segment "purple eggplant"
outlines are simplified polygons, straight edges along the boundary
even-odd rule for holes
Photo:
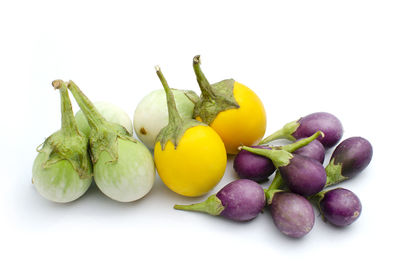
[[[327,179],[325,170],[322,164],[317,161],[317,160],[296,154],[293,154],[293,158],[291,159],[289,164],[278,168],[282,176],[283,180],[287,183],[288,187],[291,191],[304,196],[310,196],[315,194],[321,191],[324,187]]]
[[[233,163],[233,167],[236,172],[240,178],[252,180],[259,183],[267,181],[270,175],[274,173],[276,169],[271,160],[265,157],[254,154],[245,150],[241,150],[236,156]],[[252,148],[268,148],[265,146],[252,146]]]
[[[243,149],[241,149],[235,158],[233,165],[234,169],[240,178],[253,180],[260,183],[268,180],[269,176],[273,174],[276,169],[273,163],[269,158],[262,156],[257,155]],[[294,143],[279,147],[257,146],[252,146],[252,148],[266,149],[277,148],[285,150],[289,152],[297,153],[300,150],[299,154],[320,160],[321,160],[321,153],[324,159],[325,153],[325,149],[319,141],[315,140],[320,134],[314,134],[313,136],[306,138],[300,139],[295,142]]]
[[[246,179],[240,179],[232,182],[223,187],[217,194],[209,196],[204,202],[188,205],[175,205],[174,208],[180,210],[195,211],[207,213],[216,216],[220,215],[229,219],[237,221],[247,221],[256,217],[264,207],[266,202],[264,191],[262,187],[254,181]]]
[[[302,156],[308,157],[316,160],[323,164],[323,163],[325,159],[325,149],[321,142],[318,140],[314,140],[307,145],[293,152],[294,154],[298,154]],[[297,140],[298,141],[301,139]]]
[[[286,192],[276,192],[273,196],[272,201],[269,208],[275,225],[282,233],[290,237],[297,238],[302,237],[311,231],[314,225],[315,219],[314,211],[312,206],[310,202],[302,196],[294,193]]]
[[[327,181],[326,186],[329,186],[338,183],[347,179],[351,178],[366,168],[369,164],[372,158],[373,152],[372,146],[369,141],[361,137],[351,137],[341,142],[336,148],[332,154],[330,161],[326,168],[327,176]]]
[[[329,148],[335,145],[339,142],[342,137],[343,133],[343,128],[341,123],[339,119],[333,115],[329,113],[323,112],[317,112],[308,115],[297,120],[292,122],[287,123],[284,127],[262,140],[259,145],[267,144],[267,143],[277,139],[287,139],[293,141],[304,137],[308,137],[318,131],[322,131],[325,136],[317,139],[323,144],[325,148]]]
[[[320,210],[324,218],[329,222],[334,225],[342,227],[352,224],[360,215],[362,208],[361,203],[359,199],[354,193],[349,190],[342,188],[336,188],[323,193],[319,203]]]
[[[310,196],[316,194],[322,190],[326,183],[326,173],[322,164],[316,160],[296,154],[292,154],[284,149],[285,146],[280,149],[267,149],[251,148],[244,146],[241,148],[258,155],[264,156],[270,159],[281,174],[284,181],[288,186],[291,191],[304,196]],[[322,134],[319,130],[311,137],[317,137]],[[299,141],[292,144],[299,144],[305,141]]]

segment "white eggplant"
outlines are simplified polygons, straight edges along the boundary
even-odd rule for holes
[[[156,138],[163,127],[164,128],[168,123],[168,112],[167,103],[164,90],[160,89],[152,92],[142,99],[137,106],[134,115],[134,128],[136,134],[139,138],[149,149],[153,149],[156,142]],[[178,112],[183,119],[191,119],[193,115],[193,111],[195,103],[199,98],[193,91],[179,90],[173,89],[173,92]]]
[[[32,182],[39,193],[47,199],[55,202],[64,203],[70,202],[76,200],[84,194],[90,186],[92,179],[92,166],[88,150],[88,138],[80,133],[77,127],[74,117],[70,100],[68,94],[68,90],[63,82],[58,80],[53,82],[53,86],[60,91],[61,98],[62,128],[47,138],[38,151],[39,153],[34,162],[32,172]]]
[[[146,195],[153,188],[155,177],[155,167],[152,155],[148,149],[140,142],[134,139],[121,125],[107,121],[98,111],[88,98],[81,91],[76,84],[71,81],[68,84],[68,88],[74,96],[83,113],[86,117],[91,128],[89,137],[91,158],[93,163],[94,177],[96,184],[103,193],[112,199],[122,202],[129,202],[137,200]]]

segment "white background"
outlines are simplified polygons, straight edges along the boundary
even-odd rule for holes
[[[398,259],[399,215],[399,172],[398,168],[399,96],[394,94],[400,87],[400,6],[398,1],[118,1],[71,1],[1,1],[0,8],[1,151],[0,218],[1,263],[146,263],[150,262],[197,263],[233,262],[252,263],[294,262],[345,263],[357,261]],[[301,240],[289,239],[277,231],[267,210],[251,222],[241,223],[197,213],[177,211],[171,208],[176,203],[192,203],[206,198],[190,199],[176,195],[167,189],[159,179],[150,194],[138,202],[125,204],[111,201],[94,187],[85,196],[73,203],[62,205],[49,202],[40,197],[31,184],[31,166],[36,155],[35,148],[48,136],[60,127],[59,95],[50,84],[55,79],[74,80],[92,101],[108,101],[119,105],[132,116],[137,104],[149,91],[162,88],[153,68],[159,63],[171,87],[199,91],[191,65],[192,56],[202,54],[203,69],[211,83],[231,77],[253,89],[264,102],[268,117],[267,135],[288,122],[315,111],[326,111],[335,114],[342,122],[345,130],[344,137],[362,136],[370,140],[374,148],[374,156],[370,166],[357,177],[341,185],[354,191],[361,199],[363,206],[361,217],[351,226],[341,229],[325,224],[317,213],[315,228]],[[224,178],[210,195],[235,178],[231,157]]]

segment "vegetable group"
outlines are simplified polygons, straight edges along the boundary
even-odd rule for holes
[[[193,60],[193,66],[201,92],[200,100],[196,103],[194,111],[194,117],[198,120],[210,125],[221,137],[225,145],[226,150],[228,154],[237,154],[239,145],[252,145],[258,142],[264,135],[266,127],[266,116],[264,107],[262,102],[256,94],[246,86],[231,79],[226,80],[210,85],[203,73],[200,67],[200,56],[195,56]]]
[[[199,196],[205,194],[218,184],[224,174],[226,166],[227,160],[224,144],[219,136],[212,128],[201,122],[191,119],[183,120],[177,110],[173,94],[159,67],[156,67],[157,74],[164,88],[166,94],[168,106],[169,121],[167,126],[163,128],[157,138],[154,151],[155,164],[160,177],[169,189],[179,194],[186,196]]]
[[[322,218],[333,225],[343,227],[352,224],[359,218],[362,208],[360,199],[351,191],[343,188],[325,189],[330,186],[351,178],[365,169],[371,163],[373,152],[371,143],[363,137],[352,137],[342,141],[333,152],[328,165],[324,169],[325,150],[338,144],[344,134],[342,124],[336,116],[325,112],[315,112],[285,125],[281,129],[262,139],[266,128],[266,116],[262,102],[253,91],[232,79],[226,80],[210,85],[200,67],[200,56],[194,56],[193,67],[201,92],[200,98],[193,91],[171,89],[158,65],[156,71],[164,90],[156,90],[144,97],[136,108],[134,116],[135,132],[144,144],[132,137],[133,127],[129,116],[117,106],[105,102],[93,104],[74,82],[53,81],[53,87],[59,91],[61,98],[62,128],[48,137],[40,147],[32,168],[32,182],[39,193],[48,200],[61,203],[71,202],[82,196],[94,180],[98,188],[111,199],[121,202],[132,202],[144,197],[153,187],[157,170],[161,179],[170,190],[183,196],[194,197],[205,195],[219,183],[225,172],[228,154],[237,154],[233,162],[233,167],[240,179],[230,182],[215,194],[198,203],[173,206],[179,210],[203,212],[241,222],[255,219],[266,206],[277,229],[288,237],[301,238],[314,228],[315,218],[312,202],[319,209]],[[68,92],[72,93],[81,110],[74,117]],[[279,146],[266,144],[280,138],[289,139],[292,143]],[[275,171],[275,176],[266,189],[259,184],[264,184]],[[154,147],[154,161],[151,151]]]

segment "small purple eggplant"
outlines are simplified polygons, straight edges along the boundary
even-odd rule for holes
[[[308,157],[316,160],[323,164],[323,163],[325,159],[325,149],[321,142],[318,140],[314,140],[307,145],[293,152],[294,154],[298,154],[302,156]],[[296,142],[300,140],[300,139],[296,141]]]
[[[269,176],[273,174],[276,169],[273,163],[269,158],[262,156],[257,155],[243,149],[242,148],[234,160],[233,166],[235,170],[240,178],[249,179],[260,183],[268,180]],[[279,147],[257,146],[252,146],[252,148],[266,149],[277,148],[285,150],[289,152],[295,153],[299,150],[301,155],[308,156],[321,160],[321,152],[323,156],[322,159],[324,158],[325,154],[325,149],[319,141],[315,140],[320,134],[315,134],[310,137],[301,139],[300,139],[295,142],[294,143]]]
[[[204,202],[188,205],[175,205],[174,208],[180,210],[195,211],[207,213],[215,216],[220,215],[236,221],[249,221],[257,216],[265,206],[266,200],[263,188],[254,181],[246,179],[240,179],[232,182],[223,187],[218,193],[209,197]]]
[[[288,165],[278,168],[281,174],[283,179],[287,184],[289,189],[293,192],[305,196],[310,196],[315,194],[321,191],[324,187],[326,183],[327,176],[323,165],[316,160],[303,156],[297,154],[293,154],[293,157]]]
[[[317,112],[308,115],[297,120],[292,122],[287,123],[284,127],[262,140],[259,145],[267,144],[267,143],[277,139],[287,139],[293,141],[297,139],[310,136],[316,132],[321,130],[325,136],[317,139],[323,144],[325,148],[329,148],[335,145],[339,142],[342,137],[343,133],[343,128],[341,123],[339,119],[333,115],[329,113],[323,112]]]
[[[236,156],[233,163],[233,167],[236,172],[240,178],[252,180],[259,183],[267,181],[270,175],[274,173],[276,169],[271,160],[265,157],[254,154],[245,150],[241,150]],[[252,146],[252,148],[268,148],[265,146]]]
[[[241,148],[258,155],[264,156],[270,159],[278,170],[291,191],[304,196],[310,196],[316,194],[322,190],[326,183],[326,173],[323,165],[316,160],[296,154],[292,154],[285,150],[286,145],[280,149],[258,149],[244,146]],[[322,134],[319,130],[311,137],[317,137]],[[298,144],[305,141],[299,141],[292,144]]]
[[[329,222],[334,225],[342,227],[352,224],[360,215],[362,208],[361,203],[359,199],[354,193],[349,190],[342,188],[336,188],[323,193],[319,203],[320,210],[324,218]]]
[[[294,193],[286,192],[276,192],[273,197],[270,206],[270,210],[274,223],[279,230],[284,234],[290,237],[297,238],[302,237],[311,231],[314,225],[315,220],[315,216],[313,208],[310,202],[302,196]]]
[[[326,186],[336,184],[347,179],[351,178],[366,168],[369,164],[372,158],[373,152],[372,146],[369,141],[361,137],[351,137],[341,142],[336,148],[332,154],[330,161],[326,168],[327,176],[327,181]]]

